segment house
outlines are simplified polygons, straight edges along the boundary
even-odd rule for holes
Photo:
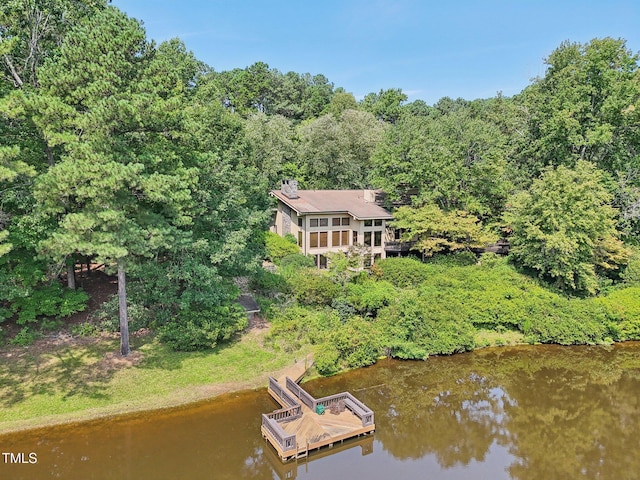
[[[393,218],[390,212],[385,209],[376,202],[376,192],[372,190],[298,190],[297,180],[283,180],[280,191],[274,190],[270,193],[278,200],[274,224],[270,230],[282,236],[292,234],[296,239],[303,255],[314,255],[318,268],[326,268],[327,262],[326,254],[330,252],[346,252],[354,247],[364,252],[365,266],[369,266],[377,259],[386,257],[385,246],[395,240],[393,231],[388,228],[388,222]]]

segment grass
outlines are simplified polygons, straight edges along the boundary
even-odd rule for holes
[[[292,363],[295,357],[302,358],[307,351],[289,352],[266,348],[263,343],[265,333],[248,332],[233,342],[207,352],[174,352],[151,337],[133,339],[132,354],[126,360],[114,354],[119,349],[118,339],[104,339],[86,344],[63,347],[57,350],[38,353],[28,349],[10,354],[0,369],[0,433],[27,428],[88,419],[116,414],[175,406],[208,398],[230,391],[265,386],[267,375]]]
[[[493,346],[516,345],[526,343],[524,336],[521,332],[512,330],[505,330],[500,332],[492,330],[482,329],[476,332],[474,337],[476,348],[479,348]]]

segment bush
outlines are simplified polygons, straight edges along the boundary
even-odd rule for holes
[[[279,274],[273,273],[261,268],[259,268],[250,279],[250,287],[265,295],[281,293],[286,293],[290,290],[287,282],[285,278]]]
[[[634,340],[640,340],[640,287],[636,286],[612,291],[609,295],[592,300],[597,304],[601,305],[605,308],[609,322],[609,327],[612,331],[612,339],[617,341]]]
[[[100,333],[100,329],[98,326],[88,322],[84,322],[79,324],[73,325],[71,328],[71,335],[78,337],[89,337],[96,336]]]
[[[606,312],[604,308],[593,301],[581,299],[567,299],[563,297],[554,295],[549,301],[532,304],[529,316],[521,326],[521,330],[530,343],[555,343],[564,345],[583,344],[596,344],[605,343],[610,334],[607,325]]]
[[[299,253],[295,253],[284,256],[281,260],[279,265],[283,268],[311,268],[315,267],[315,262],[312,257],[303,255]]]
[[[16,334],[14,338],[10,340],[10,344],[18,346],[27,346],[33,344],[34,341],[42,336],[42,334],[33,330],[27,326],[25,326]]]
[[[640,250],[636,247],[631,250],[631,254],[629,258],[628,262],[624,270],[621,275],[624,284],[631,286],[640,285]]]
[[[380,281],[372,281],[368,280],[353,284],[348,284],[347,288],[349,303],[361,314],[367,316],[375,317],[380,309],[391,304],[398,294],[397,290],[390,282],[382,280]]]
[[[316,347],[314,355],[314,364],[318,373],[324,376],[334,375],[340,371],[339,359],[340,355],[336,347],[330,343],[324,343]]]
[[[326,339],[326,333],[341,327],[342,323],[336,312],[328,309],[319,310],[300,306],[293,306],[285,309],[275,309],[271,319],[272,325],[267,339],[275,344],[280,343],[285,350],[297,350],[304,342],[317,345],[323,343]]]
[[[326,306],[330,305],[334,299],[340,295],[341,291],[341,287],[333,282],[324,274],[311,269],[308,269],[300,272],[291,279],[291,285],[297,301],[303,305],[321,305]]]
[[[431,268],[417,259],[409,258],[393,257],[395,258],[388,258],[378,261],[371,269],[373,275],[378,279],[385,280],[397,287],[404,288],[417,286],[426,280],[433,272]]]
[[[245,311],[238,304],[230,304],[196,314],[192,311],[189,318],[175,320],[161,327],[159,331],[159,339],[173,349],[179,351],[192,351],[210,349],[214,348],[220,342],[230,339],[233,334],[247,326],[247,317]]]
[[[281,259],[292,254],[299,254],[300,250],[296,243],[295,237],[289,235],[288,237],[284,238],[273,232],[265,232],[265,245],[267,258],[276,264],[280,264]]]
[[[450,354],[473,349],[475,329],[460,313],[455,305],[448,305],[444,303],[433,305],[428,298],[414,291],[407,291],[398,301],[380,311],[379,317],[384,333],[384,342],[390,355],[398,358],[409,359],[424,359],[430,354]]]
[[[449,254],[437,254],[427,259],[425,263],[448,267],[461,267],[474,265],[479,261],[475,254],[469,251],[462,251]],[[493,253],[488,255],[494,255]]]
[[[117,295],[112,295],[101,305],[93,313],[91,317],[96,323],[99,330],[110,332],[118,332],[120,328],[119,315],[119,301]],[[135,331],[144,328],[150,327],[152,319],[149,311],[142,305],[136,302],[129,296],[127,304],[127,314],[129,327],[130,331]]]
[[[42,322],[44,317],[59,319],[67,317],[72,314],[77,312],[82,311],[86,308],[89,296],[83,291],[65,289],[57,282],[48,285],[39,287],[31,291],[28,296],[20,297],[14,299],[11,306],[12,311],[17,314],[17,324],[24,325],[31,323]]]
[[[331,343],[335,346],[343,363],[346,368],[357,368],[374,364],[381,353],[381,344],[377,326],[375,323],[365,320],[360,317],[352,317],[345,323],[343,327],[334,331],[330,338]]]

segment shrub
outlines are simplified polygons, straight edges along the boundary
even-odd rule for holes
[[[479,261],[475,254],[469,251],[462,251],[448,254],[437,254],[429,258],[427,258],[426,263],[436,265],[450,267],[460,267],[474,265]]]
[[[388,281],[395,286],[401,288],[417,286],[427,279],[433,272],[430,267],[418,260],[413,258],[404,258],[396,257],[394,258],[387,258],[377,262],[372,268],[372,272],[375,277],[379,279]]]
[[[306,269],[293,277],[290,282],[297,301],[303,305],[330,305],[334,299],[340,295],[341,290],[340,286],[331,281],[332,280],[322,273],[311,269]]]
[[[635,285],[640,285],[640,250],[636,247],[631,250],[631,254],[627,265],[621,275],[624,284],[632,286]]]
[[[86,322],[85,322],[71,326],[71,335],[79,337],[89,337],[98,335],[100,332],[100,328],[92,323]]]
[[[577,299],[569,300],[559,296],[550,302],[534,305],[528,319],[523,324],[521,329],[529,342],[550,343],[556,343],[564,345],[583,344],[602,344],[609,335],[609,330],[606,324],[605,310],[595,303]]]
[[[229,304],[198,313],[190,312],[189,318],[180,318],[167,324],[159,329],[159,339],[175,350],[182,351],[192,351],[210,349],[214,348],[219,342],[230,339],[233,334],[247,326],[247,318],[243,308],[236,304]]]
[[[333,331],[330,340],[337,350],[344,366],[348,368],[357,368],[370,365],[376,362],[381,353],[381,344],[377,326],[376,324],[358,317],[352,317],[340,328]]]
[[[108,332],[118,332],[120,327],[119,320],[119,301],[117,295],[112,295],[92,314],[91,318],[96,321],[99,329]],[[151,326],[151,316],[149,311],[142,305],[134,300],[129,296],[127,304],[127,314],[130,332]]]
[[[299,253],[293,253],[283,257],[280,262],[280,266],[283,268],[310,268],[315,267],[315,262],[312,257],[303,255]]]
[[[26,326],[21,329],[9,343],[13,345],[20,346],[26,346],[31,345],[34,341],[43,335],[33,330],[27,326]]]
[[[285,278],[279,274],[273,273],[261,268],[259,268],[253,275],[250,280],[250,287],[254,290],[256,290],[263,294],[269,295],[267,294],[285,293],[289,291],[289,287]]]
[[[342,323],[336,312],[326,309],[320,310],[299,306],[294,306],[284,309],[274,309],[272,319],[272,326],[267,339],[274,343],[279,343],[286,350],[294,350],[300,348],[302,343],[321,344],[327,339],[327,332],[340,328]]]
[[[314,355],[314,364],[317,370],[321,375],[326,376],[334,375],[340,371],[339,359],[340,355],[336,347],[332,344],[327,342],[316,347]]]
[[[612,291],[609,295],[597,298],[592,301],[603,306],[606,310],[609,321],[609,326],[612,331],[612,338],[619,341],[630,340],[640,340],[640,287],[636,286]]]
[[[382,280],[377,282],[368,280],[353,284],[348,284],[347,289],[349,302],[360,314],[375,317],[380,309],[391,304],[398,294],[396,289],[390,282]]]
[[[380,311],[379,317],[384,333],[384,341],[390,356],[406,359],[424,359],[430,354],[450,354],[473,349],[475,330],[472,325],[461,316],[455,305],[448,305],[444,303],[434,305],[429,302],[427,297],[415,291],[407,291],[398,301]]]
[[[265,243],[267,259],[268,259],[277,264],[279,264],[282,258],[288,255],[300,253],[300,250],[296,243],[295,237],[291,236],[284,238],[273,232],[265,232]]]
[[[59,319],[67,317],[72,314],[83,310],[87,307],[88,296],[84,291],[64,289],[59,283],[56,282],[49,285],[39,287],[31,291],[28,296],[20,297],[14,299],[11,306],[12,311],[17,314],[17,323],[20,325],[25,325],[29,323],[42,322],[44,317]]]

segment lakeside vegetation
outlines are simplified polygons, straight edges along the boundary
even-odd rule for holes
[[[640,339],[640,62],[623,39],[599,38],[584,44],[564,42],[546,58],[546,73],[516,96],[469,100],[444,98],[433,105],[409,100],[400,88],[381,89],[358,100],[320,74],[281,72],[262,62],[224,72],[203,64],[177,38],[157,45],[147,40],[143,26],[103,0],[59,2],[7,2],[0,7],[2,78],[0,82],[0,337],[8,352],[62,328],[79,337],[121,332],[121,354],[129,355],[128,330],[151,329],[153,342],[132,345],[142,356],[141,363],[100,383],[105,392],[91,390],[91,378],[77,374],[118,348],[112,341],[29,362],[5,357],[0,374],[0,390],[9,401],[4,419],[47,414],[46,398],[66,412],[152,400],[195,385],[252,378],[255,370],[275,368],[294,352],[314,349],[318,372],[326,375],[370,364],[383,355],[412,360],[512,342],[591,344]],[[316,271],[291,240],[266,233],[273,205],[267,193],[284,178],[295,178],[304,189],[383,188],[402,234],[427,261],[386,258],[364,273],[347,256],[333,256],[327,272]],[[236,303],[238,278],[247,277],[273,327],[266,341],[244,352],[236,338],[247,326],[246,316]],[[75,282],[85,265],[102,266],[108,275],[117,275],[120,294],[95,307],[81,324],[68,325],[70,315],[86,310],[94,295]],[[178,363],[201,372],[205,364],[241,365],[233,351],[254,359],[243,372],[218,376],[178,369],[164,379],[160,373]],[[469,252],[499,238],[508,238],[512,248],[507,258]],[[262,269],[264,258],[276,263],[275,273]],[[46,28],[38,29],[36,18],[47,18]],[[51,381],[75,377],[78,384]],[[167,359],[145,370],[153,358]],[[31,402],[31,413],[19,409]]]
[[[635,279],[623,282],[597,297],[571,297],[519,271],[504,257],[488,254],[477,257],[471,253],[437,256],[426,263],[414,258],[390,258],[376,262],[370,273],[349,271],[346,259],[335,255],[327,273],[313,269],[281,267],[280,273],[263,276],[264,293],[280,291],[280,300],[269,303],[268,315],[272,320],[271,343],[284,346],[311,344],[315,350],[316,369],[325,375],[372,364],[382,355],[403,359],[426,359],[429,355],[450,354],[487,346],[518,343],[595,344],[608,344],[619,341],[640,340],[640,286]]]

